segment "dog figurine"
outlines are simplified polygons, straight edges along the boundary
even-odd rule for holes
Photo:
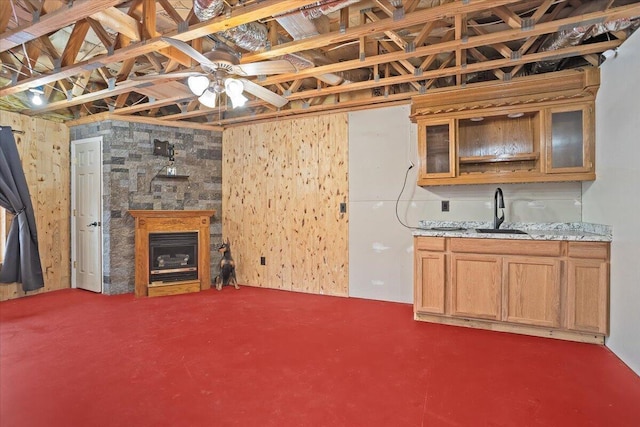
[[[218,250],[222,255],[222,258],[220,262],[220,272],[215,281],[216,289],[221,290],[223,285],[233,285],[235,289],[239,289],[236,278],[235,263],[231,255],[230,244],[228,239],[221,244]]]

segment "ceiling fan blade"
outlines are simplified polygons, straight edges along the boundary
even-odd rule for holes
[[[332,85],[336,85],[340,84],[343,80],[344,79],[340,76],[336,74],[330,73],[326,73],[328,74],[324,74],[316,76],[315,77],[319,80],[320,80],[327,84]]]
[[[258,75],[293,73],[298,71],[292,63],[287,60],[274,60],[272,61],[265,61],[243,64],[235,66],[236,74],[249,76]]]
[[[161,37],[162,40],[181,51],[185,54],[189,56],[198,62],[202,65],[206,65],[212,67],[216,67],[208,58],[185,42],[167,37]]]
[[[277,107],[281,107],[287,104],[289,101],[285,98],[247,79],[241,78],[237,80],[241,80],[244,85],[245,91],[273,105]]]

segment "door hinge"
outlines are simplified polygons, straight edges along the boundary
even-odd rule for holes
[[[72,160],[72,164],[77,165],[77,157],[73,157]]]
[[[76,209],[73,209],[73,215],[75,218],[76,214]]]
[[[73,261],[73,267],[75,270],[76,266],[76,261]]]

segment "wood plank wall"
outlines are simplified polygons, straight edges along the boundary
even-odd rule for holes
[[[237,275],[239,284],[319,294],[348,296],[348,213],[340,213],[340,203],[348,203],[348,115],[344,113],[306,118],[249,125],[227,129],[223,134],[223,237],[231,240],[232,254],[237,264]],[[266,265],[260,265],[260,257],[265,257]]]
[[[14,134],[30,191],[35,214],[39,243],[39,248],[43,271],[45,287],[28,295],[70,287],[70,175],[69,132],[67,127],[63,124],[0,110],[0,126],[10,126],[14,129],[24,131],[24,134]],[[25,296],[20,284],[0,284],[0,301]]]

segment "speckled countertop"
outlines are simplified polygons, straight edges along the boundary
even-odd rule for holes
[[[525,234],[480,233],[476,229],[492,228],[492,223],[477,221],[432,221],[424,220],[419,222],[419,228],[414,228],[413,236],[444,237],[480,238],[501,239],[536,240],[594,241],[599,242],[612,242],[612,231],[610,226],[597,224],[579,222],[569,223],[505,223],[501,225],[500,229],[517,229],[525,232]]]

